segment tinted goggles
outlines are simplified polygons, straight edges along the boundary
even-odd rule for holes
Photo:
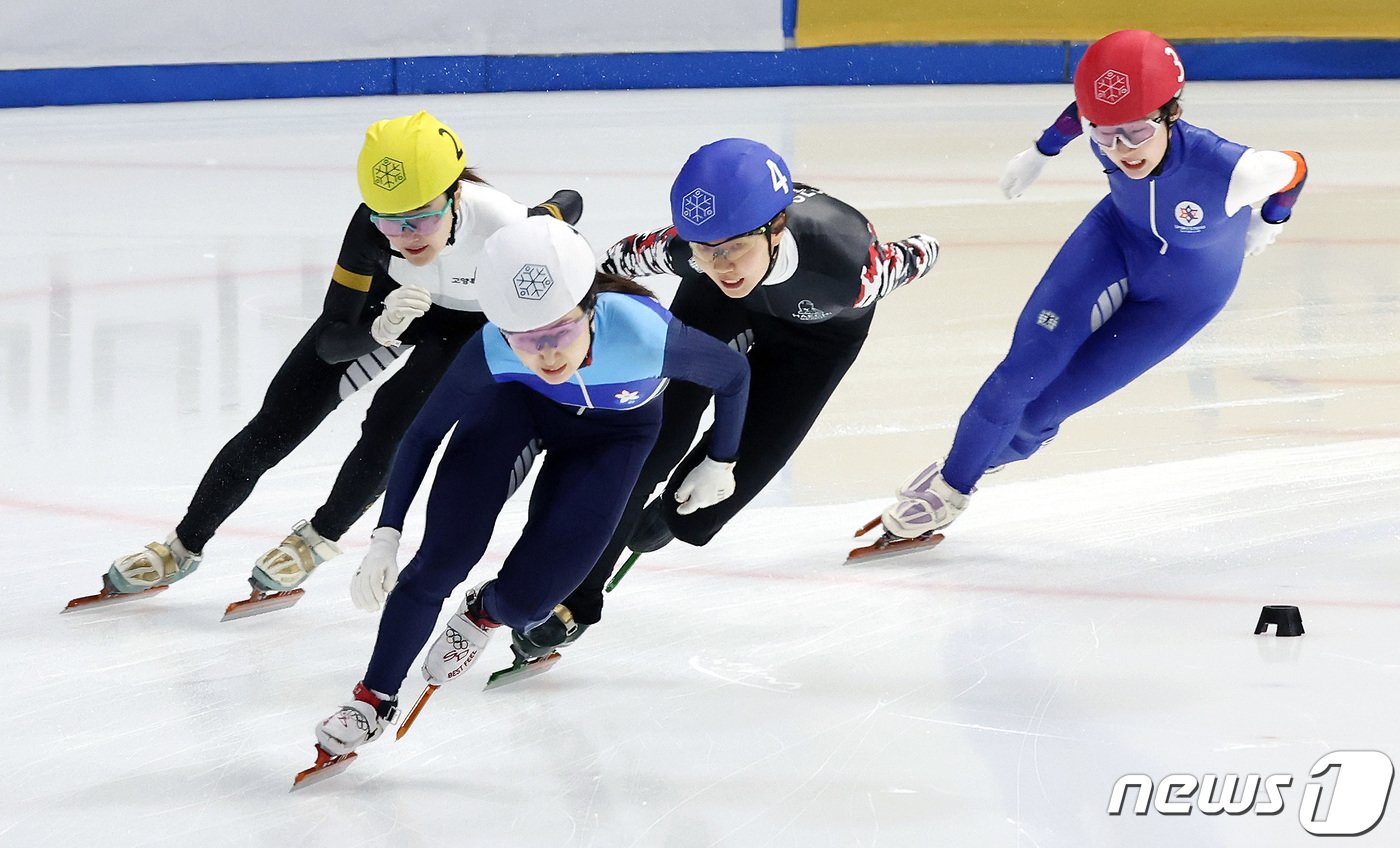
[[[544,327],[528,331],[514,332],[501,331],[509,345],[518,352],[528,354],[538,353],[546,348],[563,348],[574,342],[582,335],[588,331],[591,314],[586,313],[576,318],[560,320]]]
[[[1117,125],[1100,126],[1091,124],[1089,130],[1091,137],[1095,143],[1105,150],[1113,149],[1119,143],[1132,150],[1139,147],[1155,137],[1162,124],[1161,118],[1149,118]]]
[[[452,198],[449,197],[447,203],[441,210],[397,216],[387,216],[375,214],[370,214],[370,220],[380,232],[387,236],[399,236],[411,233],[430,235],[438,230],[446,215],[452,210]]]

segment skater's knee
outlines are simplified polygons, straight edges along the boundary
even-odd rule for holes
[[[494,620],[514,630],[525,631],[545,620],[553,612],[556,602],[552,600],[533,599],[515,596],[508,592],[501,591],[497,581],[492,581],[483,591],[483,609]]]
[[[435,567],[431,560],[424,559],[420,553],[405,568],[402,575],[393,589],[393,593],[419,604],[434,605],[440,606],[464,578],[465,574],[447,574],[445,569]]]
[[[716,534],[723,525],[705,518],[703,510],[688,516],[682,516],[673,513],[668,516],[668,524],[675,538],[691,545],[699,547],[707,544]]]

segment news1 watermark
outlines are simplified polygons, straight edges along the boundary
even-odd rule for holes
[[[1360,836],[1375,828],[1384,816],[1395,774],[1394,764],[1384,752],[1369,750],[1343,750],[1327,753],[1313,764],[1308,776],[1327,780],[1298,780],[1294,774],[1171,774],[1155,781],[1146,774],[1129,774],[1120,778],[1112,788],[1107,810],[1109,816],[1136,815],[1186,816],[1198,813],[1207,816],[1277,816],[1293,808],[1304,831],[1317,836]]]

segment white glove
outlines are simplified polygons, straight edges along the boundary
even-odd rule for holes
[[[1260,210],[1256,208],[1252,210],[1245,240],[1245,255],[1250,257],[1260,255],[1268,246],[1272,245],[1283,229],[1283,223],[1269,223],[1263,219]]]
[[[1000,182],[1000,187],[1004,195],[1009,199],[1015,199],[1024,193],[1039,176],[1046,162],[1051,158],[1041,153],[1036,145],[1032,146],[1013,157],[1007,164]]]
[[[735,486],[733,470],[735,462],[720,462],[707,457],[688,474],[675,493],[675,499],[680,505],[677,509],[678,514],[687,515],[725,500],[733,494]]]
[[[353,602],[357,608],[367,612],[375,612],[381,609],[387,595],[396,585],[399,573],[397,554],[400,541],[400,531],[390,527],[381,527],[372,532],[369,549],[359,567],[352,577],[350,591]]]
[[[428,290],[415,286],[402,286],[388,293],[383,302],[383,311],[371,324],[371,334],[376,342],[387,347],[397,347],[400,343],[397,338],[405,331],[412,320],[423,315],[433,305]]]

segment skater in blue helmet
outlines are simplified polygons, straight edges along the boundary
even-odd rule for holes
[[[611,247],[603,267],[629,275],[674,274],[681,278],[671,309],[679,319],[747,353],[753,374],[734,497],[710,509],[697,511],[683,482],[702,464],[718,431],[709,431],[691,448],[710,395],[702,386],[678,386],[666,394],[662,429],[613,538],[588,577],[562,604],[561,613],[527,634],[515,633],[517,657],[545,656],[601,619],[604,588],[625,546],[637,552],[655,550],[675,538],[693,545],[706,545],[789,461],[864,345],[879,300],[930,272],[938,255],[938,243],[926,234],[883,243],[860,211],[814,187],[795,182],[784,158],[766,145],[750,139],[726,138],[700,147],[686,161],[670,188],[672,227],[627,237]],[[663,482],[665,491],[647,505],[653,489]]]

